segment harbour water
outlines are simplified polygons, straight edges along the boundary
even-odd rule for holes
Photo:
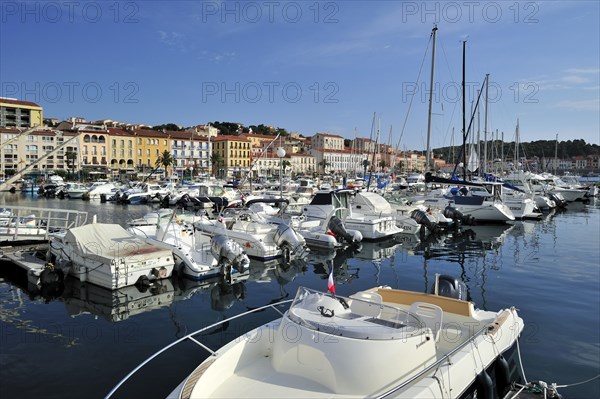
[[[286,298],[292,299],[299,285],[325,290],[329,267],[333,266],[337,292],[344,296],[379,284],[407,290],[428,291],[437,273],[460,277],[466,282],[470,296],[478,307],[492,310],[514,305],[526,323],[519,342],[526,379],[568,385],[589,379],[600,373],[600,200],[588,204],[572,203],[566,211],[549,214],[539,221],[525,221],[503,226],[474,226],[459,233],[421,241],[413,237],[401,236],[390,242],[365,243],[359,253],[338,253],[332,260],[332,254],[314,253],[306,264],[283,265],[252,262],[250,276],[232,285],[213,280],[202,283],[173,279],[142,292],[134,287],[112,292],[70,280],[58,292],[41,292],[28,286],[24,273],[6,264],[0,265],[0,398],[100,398],[138,364],[159,349],[186,334],[233,315]],[[125,206],[106,203],[40,198],[18,194],[0,193],[0,204],[84,210],[97,217],[98,221],[124,224],[130,219],[142,216],[150,210],[150,206]],[[164,397],[168,390],[162,383],[175,376],[183,377],[208,354],[190,348],[160,359],[160,367],[150,367],[126,392],[127,397]],[[249,321],[233,321],[220,331],[211,331],[204,342],[214,349],[260,324],[277,317],[275,312],[259,312]],[[565,398],[600,398],[600,379],[588,383],[559,389]]]

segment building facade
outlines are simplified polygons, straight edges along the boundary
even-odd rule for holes
[[[43,111],[42,107],[35,103],[26,101],[21,101],[16,99],[12,99],[0,97],[0,127],[24,128],[43,127]]]

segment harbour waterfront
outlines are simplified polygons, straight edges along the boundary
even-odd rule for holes
[[[540,221],[515,222],[509,225],[473,226],[455,234],[427,239],[421,242],[412,236],[398,236],[394,241],[365,243],[359,253],[313,253],[306,264],[252,263],[249,277],[230,286],[213,280],[202,283],[174,279],[141,293],[136,287],[112,292],[69,280],[61,293],[31,291],[19,269],[2,264],[0,272],[0,396],[5,397],[79,398],[84,397],[102,397],[123,377],[148,356],[181,336],[228,317],[282,299],[291,299],[299,285],[324,291],[329,267],[333,266],[337,292],[342,295],[379,285],[418,291],[429,290],[437,273],[460,277],[466,282],[470,296],[478,307],[490,310],[515,305],[526,324],[520,343],[526,378],[569,385],[600,374],[600,200],[589,204],[571,203],[566,211],[547,215]],[[123,224],[148,212],[149,206],[126,206],[107,203],[38,198],[19,194],[0,193],[0,204],[75,209],[89,212],[89,220],[96,214],[99,222]],[[162,360],[160,368],[150,368],[128,392],[128,397],[162,397],[168,393],[161,382],[175,375],[182,377],[208,353],[191,349]],[[223,330],[211,332],[205,341],[213,350],[262,323],[277,317],[274,312],[260,312],[249,322],[232,322]],[[559,390],[565,397],[600,398],[600,380]]]

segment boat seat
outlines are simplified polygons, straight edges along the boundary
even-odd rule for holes
[[[442,325],[443,313],[442,309],[436,305],[424,302],[414,302],[410,307],[409,312],[417,316],[419,321],[421,321],[424,326],[422,327],[430,328],[434,336],[435,343],[439,338],[440,330]]]
[[[383,301],[381,295],[371,292],[360,292],[350,297],[354,300],[350,303],[350,309],[352,313],[355,313],[360,315],[378,318],[381,314],[382,309],[383,307],[382,303]]]

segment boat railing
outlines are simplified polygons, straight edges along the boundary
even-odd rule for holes
[[[48,240],[51,233],[66,230],[83,225],[87,222],[88,213],[83,211],[30,207],[12,206],[8,206],[3,208],[8,215],[2,218],[2,226],[7,229],[0,234],[0,239],[12,240],[12,241],[35,238],[39,239]]]
[[[390,389],[382,394],[375,397],[375,399],[382,399],[387,397],[406,387],[413,382],[418,380],[424,376],[432,370],[439,367],[445,362],[450,360],[452,356],[461,350],[468,345],[472,344],[475,339],[479,336],[485,332],[489,330],[490,325],[485,325],[467,340],[442,357],[438,360],[410,378],[398,385]]]
[[[170,349],[183,342],[191,341],[208,352],[211,356],[215,356],[216,352],[196,339],[195,336],[209,330],[213,329],[231,321],[248,315],[254,313],[262,311],[266,309],[271,308],[281,315],[283,318],[283,313],[276,307],[292,302],[293,299],[286,300],[275,303],[262,306],[228,318],[212,324],[189,334],[173,342],[155,353],[149,357],[123,378],[105,397],[105,399],[109,399],[135,374],[153,360]]]

